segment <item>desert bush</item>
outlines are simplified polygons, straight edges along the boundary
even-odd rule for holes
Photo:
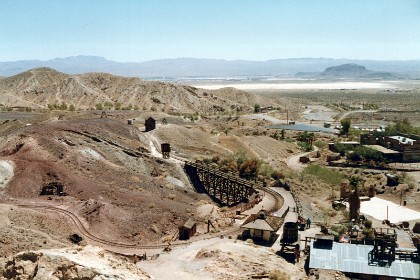
[[[271,177],[275,180],[283,179],[285,178],[284,174],[280,171],[276,170],[277,171],[273,171],[271,174]]]
[[[247,178],[253,178],[257,177],[259,173],[259,169],[260,165],[258,161],[254,159],[249,159],[251,160],[247,160],[242,163],[239,168],[239,173],[240,177]]]
[[[364,223],[365,228],[369,228],[368,229],[372,228],[372,220],[366,219]]]
[[[309,143],[305,142],[298,142],[297,144],[301,147],[303,151],[308,152],[312,151],[313,148]]]
[[[216,155],[212,157],[211,161],[214,163],[218,163],[220,160],[220,156],[218,155]]]
[[[258,173],[263,176],[267,178],[271,177],[271,174],[274,172],[272,167],[268,164],[264,163],[260,165],[259,171]]]
[[[269,279],[276,280],[290,280],[290,276],[286,273],[282,271],[278,270],[274,270],[269,273]]]
[[[105,101],[103,106],[108,110],[109,110],[113,107],[113,103],[108,101]]]
[[[318,140],[314,142],[314,146],[318,147],[319,149],[323,149],[327,147],[328,145],[325,141],[319,140]]]

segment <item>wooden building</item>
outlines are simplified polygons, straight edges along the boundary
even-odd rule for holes
[[[266,241],[270,241],[274,238],[277,231],[283,223],[284,219],[280,217],[273,216],[269,216],[266,210],[261,210],[256,214],[251,214],[244,223],[241,227],[247,230],[247,234],[253,239]]]
[[[147,132],[155,129],[156,127],[156,120],[154,118],[150,117],[145,120],[145,131]]]
[[[193,236],[196,232],[196,223],[191,217],[185,224],[179,227],[179,239],[182,240],[187,240]]]

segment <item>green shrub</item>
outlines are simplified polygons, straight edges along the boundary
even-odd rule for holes
[[[300,146],[303,151],[308,152],[312,151],[313,149],[313,148],[309,143],[305,142],[298,142],[297,144]]]
[[[319,149],[323,149],[327,147],[328,145],[326,142],[319,140],[314,142],[314,146],[318,147]]]
[[[305,174],[309,174],[315,176],[326,183],[334,185],[338,185],[344,178],[344,175],[338,172],[325,167],[322,167],[318,165],[309,165],[304,169],[303,173]]]

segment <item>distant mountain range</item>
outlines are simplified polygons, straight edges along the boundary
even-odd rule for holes
[[[28,60],[8,62],[0,62],[0,76],[11,76],[34,68],[43,67],[48,67],[69,74],[79,74],[91,72],[101,72],[124,76],[151,78],[161,79],[168,78],[191,77],[226,77],[245,76],[249,77],[264,76],[294,77],[298,72],[300,76],[303,73],[319,73],[330,67],[346,64],[355,64],[362,65],[374,72],[382,72],[393,73],[392,78],[416,78],[420,77],[420,60],[394,61],[359,60],[323,58],[301,58],[279,59],[263,61],[231,60],[233,61],[213,59],[186,58],[166,59],[155,60],[143,62],[117,62],[106,59],[102,57],[92,56],[72,56],[74,57],[60,58],[45,61],[35,60]],[[384,78],[383,75],[378,78]]]

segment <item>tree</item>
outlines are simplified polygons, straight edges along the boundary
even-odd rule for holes
[[[365,146],[359,146],[355,148],[353,152],[349,152],[347,156],[347,158],[353,161],[359,161],[363,160],[365,161],[382,162],[385,160],[381,153],[380,152]]]
[[[356,188],[358,187],[360,182],[360,178],[356,176],[351,176],[349,180],[350,186],[354,187],[352,188]]]
[[[351,120],[348,118],[346,118],[341,120],[341,126],[342,126],[341,130],[341,134],[346,135],[348,135],[351,125]]]
[[[75,111],[75,106],[72,104],[71,104],[68,109],[70,111]]]
[[[282,129],[281,132],[281,140],[284,140],[285,138],[285,129]]]
[[[258,176],[259,170],[259,165],[258,161],[254,160],[255,159],[252,159],[244,161],[241,165],[240,164],[239,171],[240,177],[245,178],[254,178]]]
[[[313,140],[314,142],[315,137],[314,133],[310,133],[306,131],[304,131],[297,136],[297,140],[303,142],[304,142],[312,146]]]
[[[356,186],[349,197],[349,210],[350,220],[353,220],[357,221],[359,216],[360,208],[360,200],[357,187]]]
[[[261,111],[261,107],[260,104],[255,104],[254,107],[254,112],[257,113]]]
[[[68,109],[68,108],[67,104],[63,101],[61,105],[59,106],[60,110],[63,110],[64,111]]]
[[[120,110],[122,106],[123,105],[119,102],[115,102],[114,105],[114,109],[116,110]]]
[[[397,122],[393,125],[387,126],[386,129],[387,134],[401,134],[399,133],[406,134],[416,134],[416,135],[420,134],[420,128],[412,126],[408,118],[404,118],[401,122],[401,120],[395,121]]]
[[[103,108],[102,103],[97,103],[96,105],[95,103],[96,110],[103,110]]]
[[[104,104],[104,106],[106,110],[110,110],[113,106],[113,103],[109,101],[105,101]]]

